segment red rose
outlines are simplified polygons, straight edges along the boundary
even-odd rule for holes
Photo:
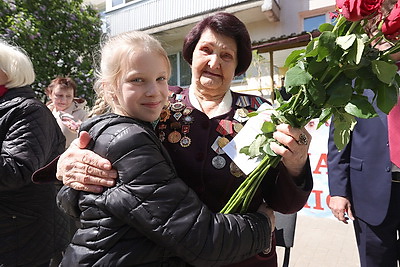
[[[371,15],[380,11],[383,0],[337,0],[336,5],[340,12],[347,20],[352,21],[358,21],[368,17]]]
[[[395,39],[399,39],[400,31],[400,0],[399,0],[393,8],[391,12],[387,18],[385,19],[381,29],[386,38],[393,40]]]

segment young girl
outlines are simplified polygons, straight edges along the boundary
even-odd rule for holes
[[[59,126],[63,133],[66,139],[66,147],[68,147],[73,140],[77,137],[77,132],[81,123],[87,119],[88,115],[87,111],[85,110],[86,102],[84,99],[75,97],[77,85],[70,77],[57,77],[51,81],[50,85],[46,89],[46,93],[51,101],[47,105],[55,117]]]
[[[168,88],[167,82],[171,71],[167,55],[158,41],[143,32],[128,32],[111,38],[102,48],[99,77],[95,87],[99,97],[104,99],[111,109],[112,113],[98,116],[87,121],[82,125],[81,130],[88,131],[93,140],[89,148],[111,161],[119,176],[115,186],[107,189],[101,194],[79,192],[64,186],[58,196],[59,206],[71,215],[80,216],[81,226],[76,233],[66,251],[61,266],[184,266],[188,263],[194,265],[222,265],[245,259],[271,246],[271,233],[274,228],[274,218],[272,210],[262,205],[259,210],[264,214],[257,213],[238,215],[226,215],[213,213],[198,199],[196,195],[177,175],[168,154],[153,131],[152,122],[157,120],[163,107],[167,104]],[[80,210],[74,210],[77,201]]]

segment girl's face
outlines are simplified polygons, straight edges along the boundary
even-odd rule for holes
[[[49,96],[53,103],[57,111],[63,111],[70,107],[72,104],[74,97],[74,90],[71,88],[63,88],[62,89],[60,85],[56,85],[53,89],[50,95]]]
[[[237,55],[237,45],[235,40],[229,37],[218,34],[207,28],[202,34],[193,52],[192,65],[192,84],[195,84],[197,88],[205,90],[209,93],[214,90],[217,90],[217,93],[223,93],[228,90],[234,77],[235,70],[238,64]]]
[[[166,103],[168,94],[168,84],[167,84],[169,72],[168,64],[165,58],[158,54],[141,50],[135,52],[130,58],[127,71],[123,73],[122,80],[117,90],[115,102],[117,101],[114,112],[121,115],[127,116],[144,121],[151,122],[158,119],[162,109]]]

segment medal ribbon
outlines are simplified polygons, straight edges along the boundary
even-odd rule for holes
[[[225,135],[229,135],[233,133],[233,126],[232,121],[226,120],[220,120],[220,121],[217,127],[216,131],[222,135],[225,136]]]
[[[251,107],[255,108],[253,109],[258,109],[263,103],[262,99],[259,97],[254,97],[256,98],[252,98],[251,101]]]
[[[250,102],[248,97],[246,96],[239,96],[236,102],[236,105],[240,107],[246,107],[250,105]]]

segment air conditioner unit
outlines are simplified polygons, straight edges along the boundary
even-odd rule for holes
[[[280,7],[276,0],[264,0],[264,2],[261,7],[262,12],[264,13],[267,18],[269,22],[276,22],[280,20]]]

